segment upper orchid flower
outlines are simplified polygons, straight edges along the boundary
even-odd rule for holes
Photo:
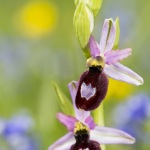
[[[93,149],[97,150],[101,150],[100,145],[101,144],[133,144],[136,140],[131,136],[123,131],[111,128],[99,126],[95,124],[91,116],[89,111],[80,110],[76,108],[75,103],[75,98],[77,91],[77,83],[73,82],[69,84],[69,88],[72,98],[75,114],[76,117],[68,116],[64,114],[60,113],[57,114],[57,118],[58,118],[60,122],[66,126],[69,132],[58,140],[47,149],[50,150],[59,150],[57,149],[66,150],[77,150],[86,149],[93,150]]]
[[[117,23],[115,22],[111,19],[106,19],[103,26],[100,44],[98,44],[95,40],[93,36],[90,37],[89,42],[90,53],[92,57],[88,58],[85,66],[89,67],[89,70],[83,73],[80,78],[78,89],[75,102],[78,109],[82,109],[86,111],[93,110],[99,106],[101,102],[105,97],[107,92],[108,86],[108,80],[106,75],[117,80],[123,81],[126,82],[137,85],[143,84],[143,79],[137,74],[130,69],[126,67],[119,63],[119,61],[131,55],[131,49],[129,48],[121,50],[113,50],[113,47],[117,45],[118,36],[116,36],[118,32]]]
[[[130,69],[123,65],[118,62],[123,59],[129,57],[127,56],[131,55],[131,48],[129,48],[121,50],[114,50],[113,48],[115,44],[117,36],[116,34],[117,32],[117,27],[116,22],[115,22],[111,19],[105,19],[102,31],[100,42],[100,44],[98,44],[95,40],[93,36],[90,37],[89,43],[90,53],[92,57],[87,60],[87,67],[98,66],[100,65],[103,69],[104,73],[108,76],[114,79],[126,82],[131,84],[138,85],[136,86],[143,84],[143,79],[137,74]]]

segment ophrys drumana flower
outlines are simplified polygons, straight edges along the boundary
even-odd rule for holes
[[[59,150],[57,149],[66,150],[79,150],[88,148],[89,150],[93,150],[89,148],[97,148],[96,150],[101,150],[100,145],[101,144],[132,144],[136,141],[133,137],[126,133],[120,130],[101,126],[96,125],[93,120],[92,116],[91,116],[89,111],[80,110],[76,108],[75,102],[75,98],[77,91],[77,82],[70,82],[69,87],[72,98],[75,113],[75,117],[66,115],[62,113],[57,113],[57,117],[61,123],[67,127],[68,131],[68,133],[59,139],[54,143],[50,146],[48,150]]]
[[[137,74],[130,69],[123,65],[118,62],[122,60],[125,58],[126,58],[131,55],[132,48],[128,48],[121,50],[117,49],[117,50],[114,48],[117,36],[117,26],[116,22],[111,19],[105,19],[103,26],[100,42],[101,43],[97,43],[94,38],[95,37],[91,36],[89,42],[89,46],[90,50],[91,58],[87,59],[86,65],[88,66],[86,67],[99,67],[103,68],[103,72],[108,76],[114,79],[118,80],[132,84],[136,85],[140,85],[143,84],[143,79]]]
[[[143,84],[143,79],[137,74],[130,69],[119,63],[119,61],[131,55],[131,48],[127,48],[122,50],[113,50],[113,48],[115,44],[117,31],[117,27],[116,22],[115,22],[111,19],[106,19],[103,26],[100,44],[98,44],[95,40],[93,36],[90,37],[89,44],[90,51],[91,57],[87,60],[86,65],[89,69],[89,70],[83,73],[80,78],[79,83],[78,91],[76,97],[76,105],[78,109],[82,109],[86,111],[93,110],[97,108],[105,97],[107,92],[108,87],[108,83],[107,76],[108,76],[114,79],[126,82],[131,84],[138,85]]]

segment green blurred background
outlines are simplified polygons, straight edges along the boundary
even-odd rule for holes
[[[25,0],[0,0],[0,116],[8,118],[17,113],[21,110],[25,110],[29,112],[35,121],[35,131],[41,136],[42,149],[46,150],[49,145],[68,131],[55,118],[57,112],[61,111],[57,96],[52,86],[51,81],[56,81],[66,95],[70,98],[69,92],[67,88],[68,83],[73,80],[78,80],[82,72],[86,70],[85,65],[85,60],[76,38],[73,26],[73,16],[75,8],[74,1],[72,0],[43,0],[39,1]],[[112,0],[103,0],[103,4],[98,16],[95,19],[95,27],[93,33],[98,42],[99,40],[102,26],[104,18],[111,18],[115,19],[118,15],[120,19],[121,34],[119,48],[121,49],[129,47],[133,48],[133,55],[122,62],[143,77],[145,82],[144,85],[138,87],[117,81],[110,80],[110,86],[108,94],[104,102],[106,126],[113,127],[112,121],[113,119],[111,115],[116,105],[123,103],[124,100],[130,96],[139,92],[149,93],[150,78],[149,59],[149,51],[150,44],[149,40],[150,36],[150,21],[149,17],[150,9],[150,1],[130,0]],[[124,146],[115,145],[106,147],[108,150],[127,149],[132,150],[134,146]],[[148,150],[147,147],[144,149]]]

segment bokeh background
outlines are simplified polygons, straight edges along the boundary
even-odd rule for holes
[[[57,112],[61,111],[58,98],[50,81],[55,81],[67,96],[71,99],[66,85],[73,80],[78,80],[82,72],[86,70],[85,65],[85,60],[76,38],[73,26],[73,17],[75,6],[73,0],[25,0],[0,0],[0,149],[5,150],[11,149],[18,150],[46,150],[50,144],[66,133],[67,131],[63,125],[61,125],[55,117]],[[98,42],[99,42],[102,25],[105,18],[113,18],[120,17],[120,22],[121,34],[119,48],[121,49],[129,47],[133,48],[133,55],[121,62],[135,71],[143,77],[145,82],[144,85],[138,87],[110,79],[110,84],[108,94],[104,101],[105,121],[106,126],[119,128],[124,130],[136,137],[137,141],[134,145],[129,146],[119,145],[111,145],[107,146],[107,150],[122,150],[126,149],[131,150],[149,150],[150,146],[149,140],[150,138],[150,81],[149,79],[150,75],[149,62],[150,58],[149,54],[150,40],[150,20],[149,16],[150,10],[150,1],[130,0],[104,0],[99,14],[95,19],[95,27],[93,33]],[[18,142],[20,138],[22,142]],[[20,145],[26,145],[20,147]]]

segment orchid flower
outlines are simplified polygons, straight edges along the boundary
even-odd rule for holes
[[[100,104],[105,97],[107,93],[108,87],[108,81],[107,76],[122,81],[137,85],[143,84],[143,79],[137,74],[130,69],[119,63],[119,61],[131,55],[131,48],[129,48],[121,50],[113,50],[113,47],[117,45],[118,43],[118,28],[117,19],[115,23],[112,19],[106,19],[103,26],[100,44],[98,44],[95,40],[93,36],[90,37],[89,42],[90,53],[91,57],[87,59],[86,65],[89,69],[89,70],[83,73],[80,78],[79,82],[78,91],[77,93],[75,102],[78,109],[82,109],[86,111],[88,111],[96,109]]]
[[[66,150],[73,150],[74,147],[80,149],[84,148],[85,149],[90,147],[84,147],[86,145],[82,145],[87,139],[83,139],[81,138],[85,137],[85,133],[86,131],[86,136],[90,136],[88,138],[90,137],[90,139],[87,143],[95,146],[95,150],[101,150],[100,148],[100,144],[133,144],[135,141],[135,139],[130,135],[120,130],[115,129],[106,127],[99,126],[94,123],[92,116],[91,116],[89,111],[80,110],[76,108],[75,101],[75,97],[77,93],[77,82],[71,82],[68,86],[70,91],[73,103],[75,115],[75,117],[66,115],[62,113],[58,113],[57,116],[57,117],[61,123],[67,127],[68,131],[68,133],[59,139],[54,143],[50,146],[49,146],[48,150],[59,150],[57,149]],[[81,139],[83,143],[81,144],[83,147],[77,147],[80,145],[80,141]],[[84,130],[84,136],[82,137],[81,133],[83,134],[82,130],[83,132]],[[98,149],[97,145],[98,143],[99,147]],[[79,137],[78,135],[79,133]]]
[[[87,67],[95,66],[99,66],[99,65],[103,68],[103,72],[108,76],[114,79],[118,80],[132,84],[137,85],[137,86],[143,84],[143,79],[136,73],[130,69],[123,65],[118,62],[121,60],[122,60],[130,55],[131,55],[131,48],[127,48],[122,50],[114,50],[113,47],[114,47],[117,36],[116,34],[117,32],[117,27],[116,22],[115,22],[111,19],[105,19],[103,27],[101,36],[100,43],[97,43],[92,35],[91,36],[89,40],[89,44],[91,59],[90,57],[87,61]]]

